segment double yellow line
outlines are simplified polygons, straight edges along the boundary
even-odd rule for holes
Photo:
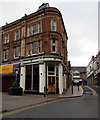
[[[0,113],[0,116],[5,117],[9,115],[15,114],[29,109],[41,106],[48,104],[62,101],[66,100],[68,99],[61,98],[63,99],[59,99],[46,102],[35,105],[29,106],[24,108],[20,108],[16,110],[2,113],[1,115]],[[71,99],[72,99],[72,98],[71,97]],[[75,99],[75,98],[74,97],[74,99]]]

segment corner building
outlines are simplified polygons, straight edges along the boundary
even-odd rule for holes
[[[67,87],[66,82],[67,84],[66,78],[65,80],[63,71],[67,70],[67,66],[68,58],[67,53],[68,55],[67,46],[67,41],[68,39],[61,13],[60,12],[57,8],[49,7],[49,4],[42,4],[36,12],[29,15],[26,15],[20,19],[13,22],[2,27],[2,65],[13,64],[15,67],[17,64],[19,70],[18,73],[16,71],[16,68],[12,68],[15,70],[15,81],[19,82],[20,85],[26,93],[28,92],[39,93],[43,94],[45,92],[44,91],[49,94],[49,93],[53,93],[62,94]],[[19,81],[16,77],[16,72],[19,77]]]

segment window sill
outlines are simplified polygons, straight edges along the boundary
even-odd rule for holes
[[[4,62],[7,62],[8,60],[9,59],[5,59]]]
[[[14,60],[19,59],[19,57],[15,57]]]

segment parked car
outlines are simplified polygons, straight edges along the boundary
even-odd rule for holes
[[[73,80],[73,85],[79,85],[79,80]]]

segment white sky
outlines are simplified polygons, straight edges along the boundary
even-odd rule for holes
[[[25,13],[28,15],[37,11],[39,6],[43,3],[49,3],[50,5],[50,7],[55,7],[59,9],[61,11],[63,18],[65,26],[68,36],[68,60],[70,60],[72,66],[87,66],[93,54],[95,56],[98,52],[98,0],[43,0],[45,1],[39,0],[16,0],[1,0],[0,5],[0,12],[2,20],[1,18],[0,21],[0,27],[4,25],[5,25],[6,22],[9,23],[21,18],[22,17],[23,17]]]

